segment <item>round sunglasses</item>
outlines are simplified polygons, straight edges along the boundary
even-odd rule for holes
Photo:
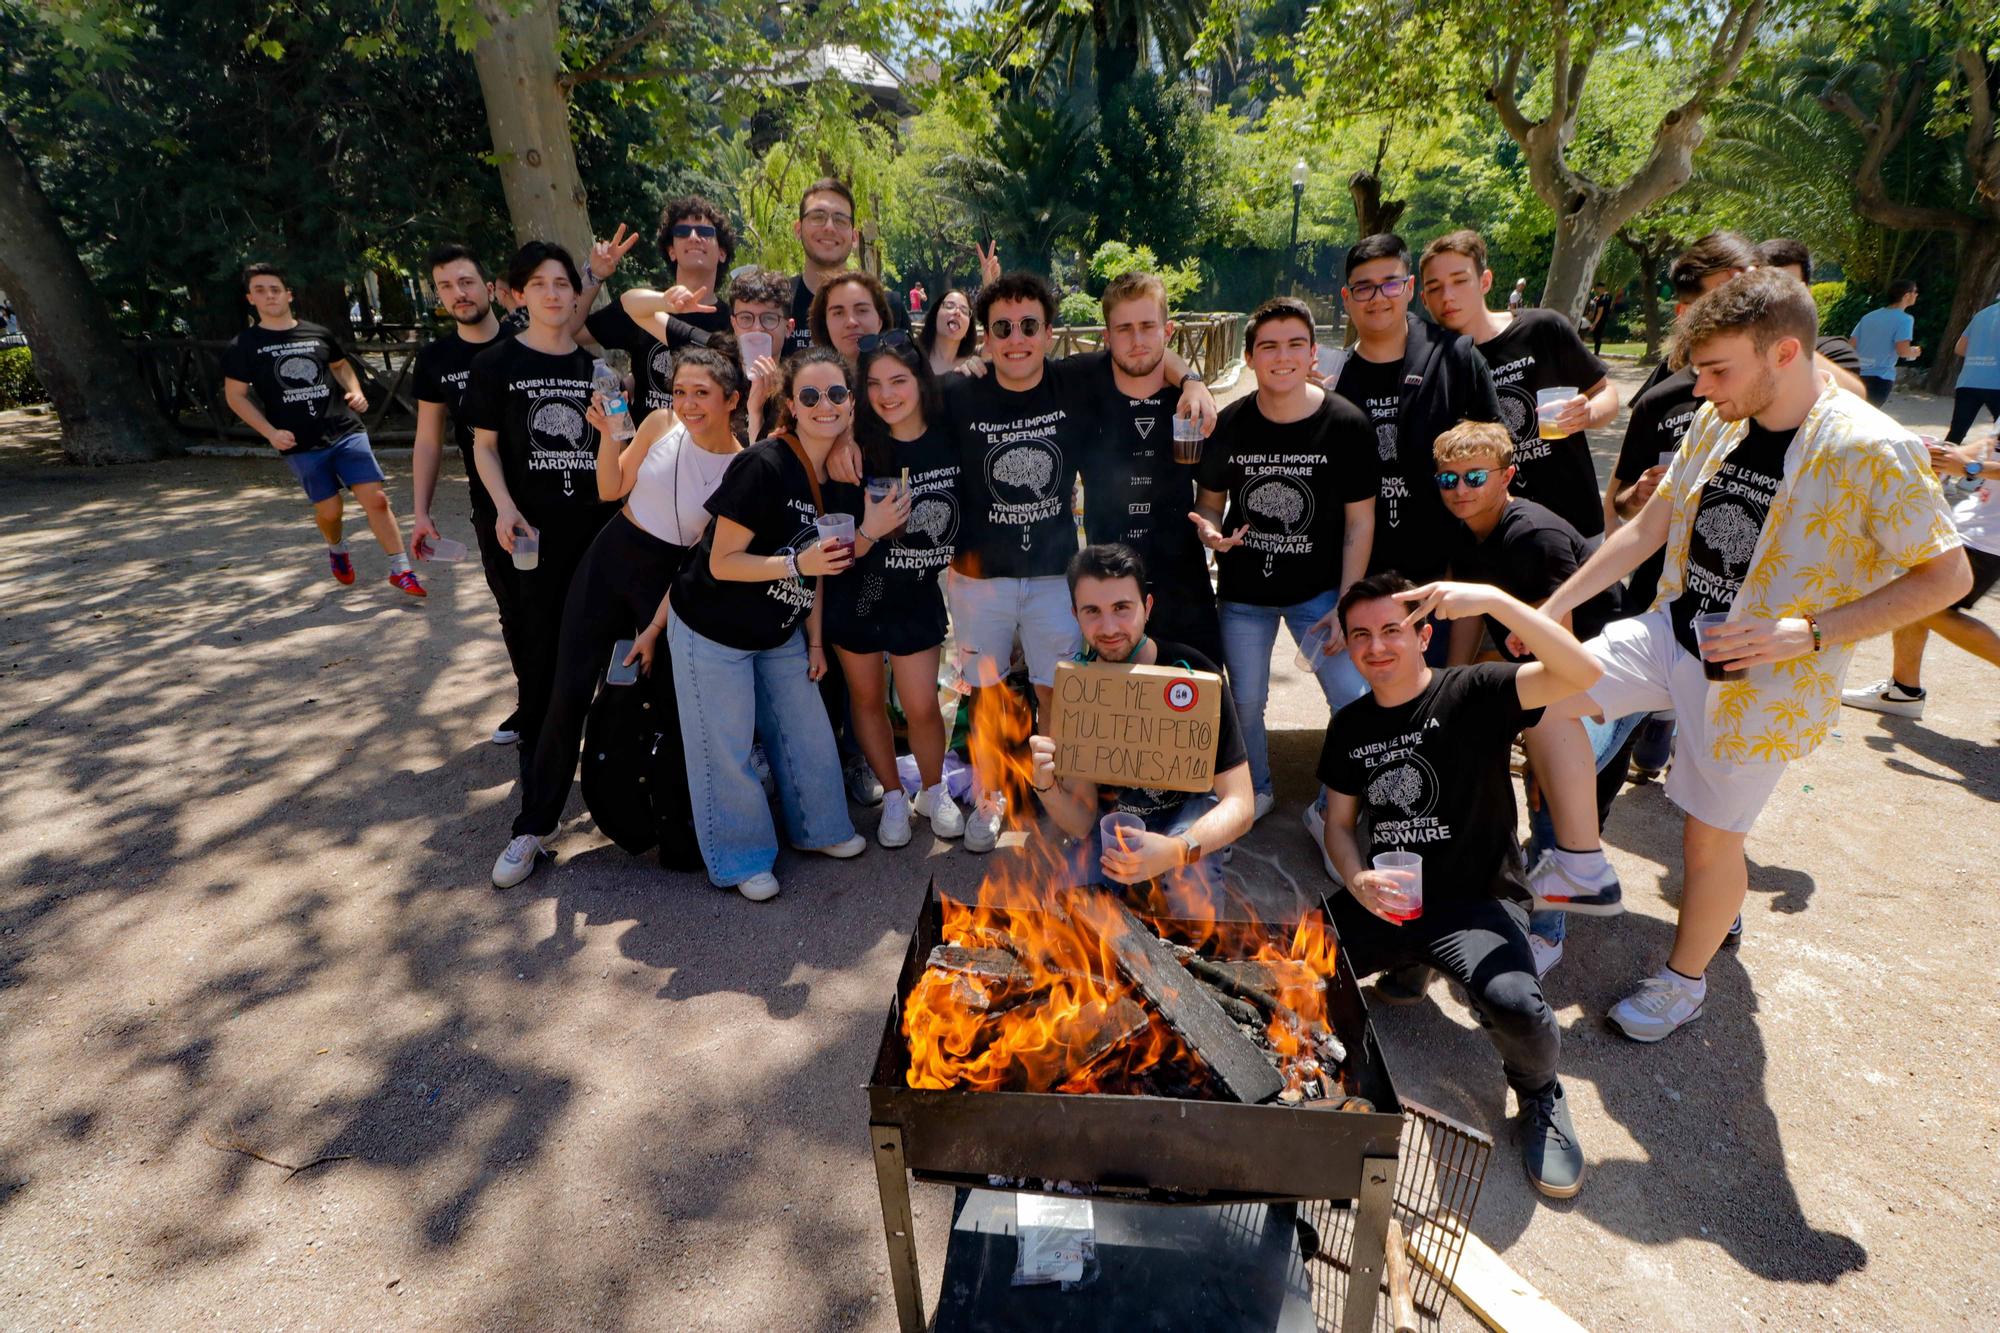
[[[818,406],[823,393],[828,401],[836,406],[846,404],[851,396],[850,390],[844,385],[836,384],[823,391],[813,385],[802,386],[795,390],[794,396],[800,405],[808,409]]]
[[[1043,326],[1043,322],[1039,317],[1028,316],[1017,321],[1006,318],[991,319],[987,327],[995,339],[1004,341],[1011,338],[1017,327],[1024,337],[1032,338],[1038,335]]]

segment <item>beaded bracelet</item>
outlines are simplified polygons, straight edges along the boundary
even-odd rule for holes
[[[1815,616],[1810,612],[1806,612],[1803,617],[1807,622],[1813,638],[1813,651],[1818,654],[1823,648],[1822,632]]]

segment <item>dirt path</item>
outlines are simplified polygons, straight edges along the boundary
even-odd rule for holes
[[[355,544],[363,582],[344,590],[326,580],[301,501],[274,461],[199,460],[89,473],[53,465],[45,418],[0,416],[0,1070],[0,1327],[601,1327],[805,1330],[894,1327],[860,1092],[925,877],[969,885],[977,860],[927,843],[838,865],[781,859],[786,895],[761,907],[625,856],[574,812],[556,865],[508,896],[485,886],[512,812],[513,755],[483,741],[502,714],[505,665],[477,571],[441,574],[421,607],[384,588],[380,553]],[[1629,791],[1607,832],[1633,908],[1623,919],[1578,924],[1550,990],[1565,1025],[1564,1069],[1594,1174],[1573,1204],[1536,1201],[1503,1141],[1476,1219],[1481,1235],[1591,1327],[1993,1327],[2000,1319],[1993,1272],[1996,1124],[1994,976],[1976,942],[1999,926],[1981,848],[2000,786],[1990,671],[1943,645],[1931,658],[1932,704],[1921,725],[1853,713],[1824,753],[1792,771],[1754,838],[1746,943],[1717,962],[1709,1014],[1664,1047],[1637,1048],[1605,1030],[1601,1012],[1665,951],[1677,878],[1676,821],[1655,787]],[[1442,997],[1378,1019],[1404,1093],[1504,1136],[1499,1070],[1466,1011]],[[1325,714],[1280,646],[1272,723],[1282,806],[1252,838],[1308,877],[1314,865],[1297,821]],[[949,1197],[924,1188],[917,1225],[934,1299]],[[466,536],[462,485],[441,503],[447,528]],[[1854,675],[1879,673],[1887,645],[1866,646]],[[230,1145],[290,1164],[339,1157],[293,1176]],[[1904,397],[1896,409],[1943,420],[1939,403]]]

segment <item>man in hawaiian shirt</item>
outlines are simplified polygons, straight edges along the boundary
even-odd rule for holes
[[[1657,491],[1541,608],[1558,620],[1665,546],[1665,567],[1650,611],[1609,625],[1587,645],[1606,670],[1596,686],[1549,711],[1612,716],[1673,707],[1680,721],[1666,793],[1684,812],[1684,888],[1676,938],[1665,968],[1611,1010],[1610,1020],[1634,1041],[1656,1042],[1703,1012],[1706,966],[1729,930],[1747,891],[1744,838],[1789,764],[1822,744],[1840,710],[1841,684],[1855,643],[1935,614],[1963,596],[1972,578],[1959,536],[1918,438],[1857,395],[1837,388],[1813,364],[1817,312],[1805,285],[1782,271],[1764,269],[1738,275],[1697,300],[1677,326],[1672,359],[1693,369],[1702,406]],[[1700,632],[1695,618],[1719,613],[1727,623]]]

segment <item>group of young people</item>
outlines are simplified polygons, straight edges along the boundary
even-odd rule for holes
[[[599,680],[637,666],[661,859],[759,901],[775,895],[778,843],[838,858],[866,850],[849,809],[879,792],[878,842],[906,845],[915,819],[979,852],[1040,812],[1067,838],[1078,879],[1117,883],[1216,873],[1217,855],[1274,806],[1264,715],[1280,626],[1311,659],[1330,717],[1306,824],[1338,892],[1329,900],[1344,947],[1383,1000],[1417,1000],[1436,970],[1453,976],[1481,1014],[1519,1101],[1524,1165],[1539,1190],[1563,1198],[1580,1189],[1584,1163],[1557,1074],[1559,1034],[1541,979],[1561,956],[1565,913],[1616,914],[1621,892],[1597,831],[1646,727],[1671,757],[1665,792],[1685,813],[1685,884],[1673,952],[1609,1017],[1633,1040],[1657,1042],[1703,1011],[1705,966],[1741,922],[1744,837],[1786,767],[1826,738],[1853,642],[1942,614],[1971,590],[1963,544],[1920,443],[1863,399],[1843,340],[1821,341],[1803,271],[1728,234],[1705,238],[1675,264],[1675,355],[1639,397],[1610,487],[1599,492],[1585,436],[1620,410],[1604,364],[1557,313],[1492,310],[1484,244],[1469,230],[1438,238],[1416,258],[1396,235],[1366,236],[1348,252],[1342,296],[1352,344],[1323,347],[1309,306],[1275,297],[1248,317],[1244,353],[1256,390],[1223,410],[1170,347],[1173,323],[1158,279],[1130,273],[1103,293],[1104,351],[1053,359],[1054,293],[983,250],[979,291],[943,293],[912,332],[876,278],[847,266],[857,236],[851,192],[829,178],[806,190],[795,227],[809,262],[797,277],[729,269],[728,218],[699,198],[669,204],[658,237],[674,281],[589,312],[590,296],[636,242],[621,229],[578,266],[555,244],[523,245],[500,278],[527,318],[509,330],[476,256],[441,249],[430,276],[457,329],[418,360],[417,539],[440,537],[430,514],[447,425],[465,456],[480,547],[518,685],[516,710],[494,737],[521,743],[521,808],[491,877],[503,889],[530,876],[562,817]],[[1006,809],[1003,740],[975,735],[965,803],[947,781],[940,676],[963,683],[977,729],[981,695],[1024,675],[1035,717],[1045,717],[1060,660],[1177,664],[1225,678],[1214,790],[1200,795],[1079,783],[1057,775],[1049,736],[1020,738],[1038,811]],[[632,354],[629,440],[579,338]],[[1539,792],[1530,863],[1518,844],[1509,751],[1520,736]],[[1424,910],[1409,918],[1397,876],[1370,863],[1388,849],[1422,854]],[[1143,832],[1103,847],[1097,819],[1116,810],[1139,818]],[[918,778],[906,787],[891,726],[892,689]],[[844,748],[873,780],[857,788]]]

